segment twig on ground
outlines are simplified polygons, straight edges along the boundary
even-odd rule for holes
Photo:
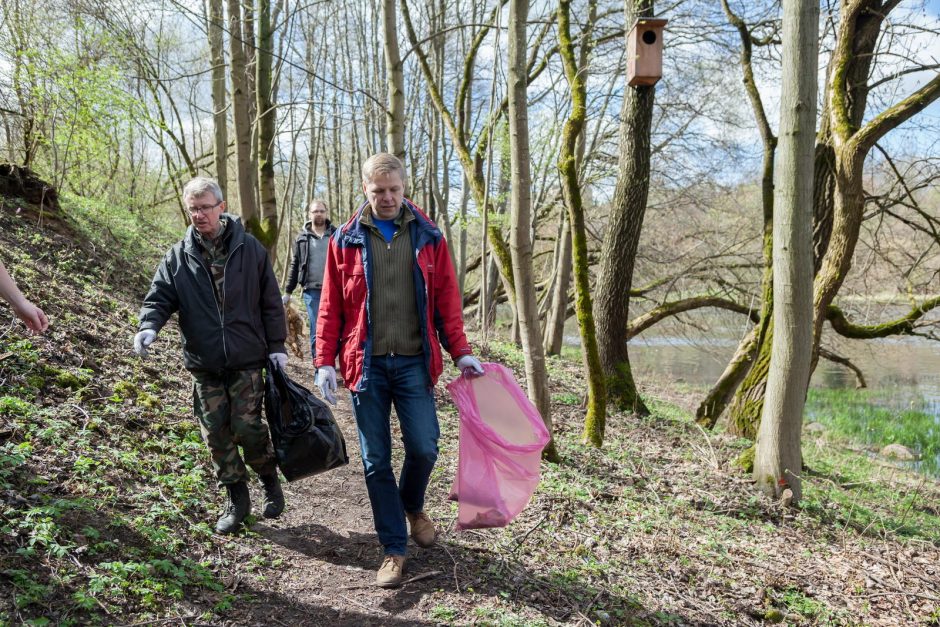
[[[116,627],[140,627],[146,625],[155,625],[166,624],[178,621],[184,621],[199,618],[195,615],[188,616],[176,616],[159,620],[154,620],[152,619],[144,621],[120,625]]]
[[[940,591],[935,582],[928,579],[897,564],[893,564],[887,560],[878,556],[866,552],[862,552],[860,555],[889,567],[893,566],[904,570],[905,574],[915,577],[926,583],[935,590]]]
[[[412,583],[426,579],[432,578],[437,576],[443,574],[443,571],[436,570],[420,574],[410,578],[402,582],[402,585]]]
[[[514,546],[511,551],[513,553],[518,550],[527,539],[529,535],[538,529],[548,518],[549,514],[547,512],[538,522],[522,535],[522,537],[517,540]]]
[[[342,598],[349,603],[357,606],[369,612],[377,612],[385,615],[389,615],[391,613],[386,610],[382,608],[370,607],[356,601],[345,595],[341,595],[341,599]]]
[[[453,576],[454,580],[455,590],[458,594],[462,592],[461,591],[459,581],[457,573],[457,561],[447,546],[443,544],[441,544],[442,547],[453,562]]]

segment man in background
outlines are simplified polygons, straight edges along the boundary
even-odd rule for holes
[[[275,456],[266,425],[260,417],[265,385],[262,371],[268,359],[285,368],[287,361],[284,345],[286,334],[284,310],[266,249],[246,231],[237,217],[225,213],[226,205],[216,180],[197,176],[183,187],[183,201],[192,221],[183,239],[168,251],[156,272],[140,312],[140,329],[134,340],[134,350],[140,357],[147,357],[150,345],[174,312],[178,312],[185,366],[193,376],[194,412],[211,455],[217,481],[226,492],[227,504],[215,527],[218,533],[235,533],[251,509],[246,463],[260,476],[264,494],[264,518],[276,518],[284,509],[284,498],[278,478]],[[238,451],[239,444],[244,452],[244,461]]]
[[[383,588],[400,586],[407,553],[407,522],[416,545],[430,548],[436,540],[435,526],[424,510],[425,493],[438,453],[439,430],[433,388],[443,368],[441,345],[446,349],[464,374],[483,373],[482,365],[473,357],[463,327],[460,293],[446,243],[439,228],[415,205],[404,197],[406,173],[400,159],[386,152],[371,156],[362,166],[362,183],[367,202],[330,238],[317,330],[316,383],[327,401],[334,402],[337,383],[334,364],[338,353],[345,385],[352,393],[352,409],[357,425],[366,483],[378,537],[385,553],[375,583]],[[392,468],[390,413],[394,403],[406,452],[398,483]]]
[[[309,221],[305,223],[303,228],[295,240],[293,254],[283,302],[286,307],[290,302],[291,294],[299,282],[303,291],[303,298],[307,309],[310,328],[311,358],[315,359],[315,339],[318,311],[320,302],[323,276],[329,240],[335,229],[330,223],[328,207],[324,201],[316,199],[310,202],[308,208]]]

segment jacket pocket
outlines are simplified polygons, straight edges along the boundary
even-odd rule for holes
[[[357,264],[346,264],[340,266],[342,285],[342,293],[343,309],[347,319],[352,318],[356,318],[355,312],[359,311],[364,306],[367,295],[367,291],[366,278],[362,266]]]

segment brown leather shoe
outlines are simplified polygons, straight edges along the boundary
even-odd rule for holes
[[[376,585],[385,588],[394,588],[401,585],[404,566],[406,561],[406,557],[401,555],[386,555],[381,566],[378,571],[376,577]]]
[[[436,530],[434,524],[425,512],[411,513],[406,512],[406,516],[409,522],[411,529],[411,536],[419,547],[426,548],[433,546],[436,539]]]

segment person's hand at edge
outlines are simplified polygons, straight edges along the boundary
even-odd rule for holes
[[[289,305],[291,301],[291,295],[289,294],[284,294],[282,297],[282,304],[285,306]]]
[[[463,355],[456,361],[456,365],[461,371],[464,376],[479,376],[484,374],[484,370],[482,364],[476,358],[471,355]]]
[[[34,334],[41,334],[48,328],[49,322],[45,313],[37,306],[28,300],[24,299],[22,303],[14,307],[14,312],[26,325]]]
[[[134,350],[137,355],[142,358],[147,358],[149,354],[149,346],[156,340],[157,332],[152,329],[146,329],[136,333],[134,340]]]
[[[318,368],[315,380],[315,384],[319,389],[324,399],[335,406],[337,402],[335,393],[337,388],[336,377],[336,372],[334,366],[322,366]]]

